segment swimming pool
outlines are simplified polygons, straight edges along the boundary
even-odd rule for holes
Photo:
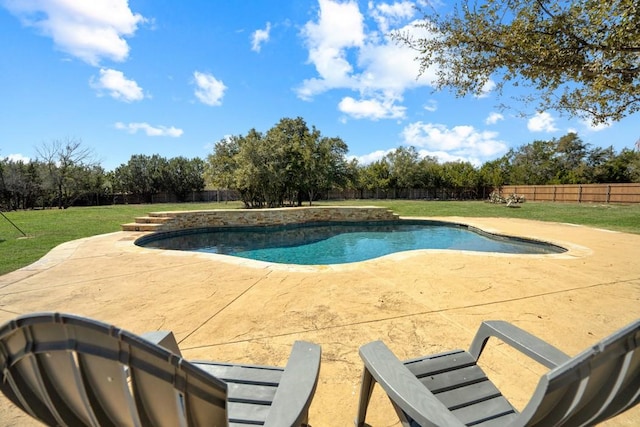
[[[352,263],[380,257],[392,253],[420,249],[440,249],[521,254],[548,254],[565,252],[565,248],[537,241],[490,234],[462,225],[444,222],[417,220],[400,220],[398,221],[309,223],[281,226],[204,228],[153,234],[137,240],[136,245],[152,248],[225,254],[250,259],[277,263],[307,265],[322,265]]]

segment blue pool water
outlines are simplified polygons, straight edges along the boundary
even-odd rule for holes
[[[393,222],[363,223],[320,223],[299,225],[262,227],[213,228],[156,234],[144,237],[135,243],[141,246],[164,249],[195,251],[230,255],[257,260],[279,263],[307,265],[321,265],[351,263],[371,259],[398,252],[420,249],[440,249],[525,254],[544,254],[565,252],[565,248],[529,240],[512,238],[473,231],[467,227],[443,222],[402,220]]]

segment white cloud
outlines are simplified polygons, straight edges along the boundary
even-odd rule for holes
[[[468,161],[476,166],[480,166],[483,162],[477,157],[452,154],[444,151],[420,149],[417,151],[419,158],[432,157],[436,158],[440,163],[458,161]],[[379,150],[360,156],[352,156],[348,157],[348,160],[356,159],[359,165],[367,165],[383,159],[383,158],[397,149],[392,148],[387,150]]]
[[[419,79],[419,64],[415,61],[416,51],[392,40],[388,33],[392,25],[395,31],[413,34],[417,37],[425,37],[424,30],[415,27],[413,22],[406,22],[416,14],[409,1],[375,4],[370,1],[367,11],[372,19],[365,24],[365,17],[361,12],[356,1],[319,0],[319,11],[317,19],[307,22],[301,32],[304,44],[308,49],[308,62],[314,65],[317,75],[302,82],[296,89],[298,97],[310,101],[314,96],[333,89],[345,89],[354,91],[359,95],[343,98],[338,109],[351,111],[383,106],[393,106],[394,110],[384,114],[364,114],[356,113],[359,117],[372,119],[404,117],[404,107],[396,105],[407,89],[431,85],[435,77],[435,70],[427,69]]]
[[[402,136],[405,144],[424,148],[424,154],[435,155],[440,159],[446,158],[455,159],[465,159],[476,163],[483,159],[488,159],[507,150],[506,144],[498,138],[498,133],[490,131],[479,131],[471,126],[456,126],[450,129],[444,125],[440,124],[424,123],[420,121],[408,125],[403,129]]]
[[[504,120],[504,116],[502,114],[495,112],[491,112],[487,118],[485,120],[485,124],[490,125],[496,124],[499,121]]]
[[[435,79],[435,74],[433,69],[425,70],[424,74],[418,78],[419,70],[419,65],[415,60],[416,52],[408,47],[400,45],[386,37],[382,41],[371,40],[362,47],[358,52],[357,64],[362,71],[354,76],[354,89],[367,92],[373,90],[392,92],[397,95],[401,95],[405,90],[422,86],[430,86]],[[408,25],[399,30],[415,33],[417,31],[413,25]]]
[[[101,96],[103,91],[107,91],[109,95],[115,99],[127,102],[138,101],[142,100],[145,96],[141,87],[133,80],[128,79],[125,77],[123,72],[111,69],[104,69],[100,69],[100,75],[96,80],[95,76],[90,79],[90,86],[98,91],[99,96]]]
[[[141,122],[125,124],[121,122],[118,122],[114,125],[116,129],[123,130],[127,131],[128,133],[135,134],[139,131],[143,131],[148,136],[180,137],[183,133],[183,130],[172,126],[171,127],[161,126],[153,126],[145,122]]]
[[[213,75],[196,71],[194,73],[195,83],[197,87],[195,91],[196,97],[203,103],[210,106],[220,106],[222,103],[222,99],[227,88],[221,80],[216,79]]]
[[[252,35],[252,50],[256,52],[260,52],[262,44],[268,42],[270,37],[271,23],[267,22],[265,30],[260,29],[256,30]]]
[[[357,159],[359,165],[365,165],[370,164],[382,159],[388,154],[396,150],[394,149],[390,149],[386,150],[378,150],[371,153],[360,156],[353,156],[349,158],[349,160],[353,159]]]
[[[443,151],[433,151],[421,149],[422,150],[418,150],[418,154],[421,158],[430,157],[436,158],[439,163],[465,161],[469,162],[475,166],[480,166],[484,163],[477,157],[471,156],[466,156],[453,154]]]
[[[528,120],[527,127],[531,132],[553,132],[558,130],[555,126],[555,119],[547,112],[537,112],[533,117]]]
[[[10,154],[5,158],[12,162],[16,162],[29,163],[31,159],[28,157],[24,155],[17,153],[13,154]]]
[[[437,111],[438,107],[437,101],[433,100],[429,100],[423,107],[426,111],[433,112]]]
[[[604,123],[600,123],[596,125],[594,125],[590,119],[584,119],[580,120],[580,122],[585,128],[587,130],[593,132],[598,132],[608,128],[612,125],[612,121],[608,121]]]
[[[309,62],[314,64],[320,78],[305,81],[299,91],[299,96],[306,99],[316,94],[331,88],[349,86],[350,74],[353,69],[347,58],[346,49],[362,46],[365,38],[364,31],[364,18],[360,12],[356,1],[349,1],[342,3],[330,0],[319,0],[319,14],[317,22],[310,21],[305,24],[302,33],[305,43],[309,50]]]
[[[340,111],[354,118],[359,119],[367,118],[375,121],[381,119],[400,119],[405,117],[406,107],[395,105],[392,100],[385,99],[381,100],[374,99],[356,100],[351,97],[345,97],[340,102],[338,106]]]
[[[318,24],[311,22],[307,23],[305,28],[327,27],[324,31],[303,31],[309,51],[309,62],[315,65],[318,77],[307,79],[297,88],[298,97],[307,100],[328,90],[344,88],[364,93],[379,92],[399,96],[408,88],[430,85],[435,78],[434,70],[429,69],[418,79],[419,67],[415,60],[416,53],[412,49],[394,42],[387,36],[380,38],[376,32],[365,35],[361,21],[357,30],[353,30],[350,37],[336,38],[324,35],[340,31],[345,17],[331,19],[332,14],[327,17],[322,15]],[[363,19],[355,3],[350,10],[353,15],[352,21],[357,21],[356,16]],[[397,31],[415,33],[418,31],[411,23]],[[329,0],[325,0],[320,3],[333,3]],[[347,59],[351,56],[355,58],[351,62]]]
[[[370,15],[375,19],[381,32],[387,33],[391,25],[397,24],[402,21],[413,17],[416,11],[413,3],[408,1],[404,1],[400,2],[395,2],[391,4],[385,3],[381,3],[374,5],[373,2],[369,2]]]
[[[105,58],[116,61],[123,61],[129,56],[129,46],[125,38],[133,36],[139,24],[147,21],[144,17],[131,11],[128,4],[128,0],[98,0],[84,1],[62,0],[8,0],[3,2],[6,8],[21,19],[24,25],[34,27],[45,36],[52,38],[57,48],[92,65],[98,65],[101,59]]]

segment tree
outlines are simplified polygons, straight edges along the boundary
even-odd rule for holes
[[[498,188],[508,182],[511,166],[507,157],[503,155],[503,157],[484,163],[481,167],[479,172],[483,185]]]
[[[181,156],[169,159],[167,166],[167,180],[168,190],[174,193],[180,202],[186,201],[187,196],[194,191],[202,191],[204,188],[204,162],[198,158],[190,159]]]
[[[167,160],[163,157],[156,154],[151,156],[143,155],[132,155],[130,159],[126,164],[122,164],[115,169],[114,174],[117,181],[116,188],[126,193],[131,193],[135,195],[141,196],[146,203],[152,203],[152,196],[162,191],[168,189],[167,180]]]
[[[321,135],[314,127],[311,131],[305,122],[300,116],[294,119],[284,117],[273,127],[267,131],[264,140],[266,147],[268,178],[272,183],[264,192],[267,196],[267,207],[283,206],[285,200],[301,204],[301,193],[308,191],[308,187],[313,184],[309,181],[310,176],[307,172],[312,168],[313,156],[317,142]]]
[[[419,166],[420,157],[415,147],[412,146],[408,147],[399,147],[385,156],[388,162],[390,171],[390,185],[396,189],[410,189],[418,187],[419,175],[418,164]]]
[[[299,117],[294,119],[283,118],[264,135],[252,128],[245,137],[241,135],[227,138],[216,143],[212,154],[208,156],[207,175],[211,182],[222,187],[237,190],[246,207],[276,207],[294,203],[301,204],[304,196],[308,197],[311,202],[320,191],[328,191],[334,186],[346,183],[348,169],[346,159],[347,145],[339,138],[322,137],[321,133],[314,127],[310,130],[304,120]]]
[[[96,163],[93,159],[93,151],[89,148],[83,147],[81,139],[67,138],[63,140],[55,140],[49,143],[43,143],[37,149],[39,160],[45,165],[47,172],[43,184],[44,188],[53,192],[59,209],[67,208],[87,191],[85,178],[88,170],[94,167]]]
[[[510,176],[508,184],[515,185],[521,184],[528,185],[542,185],[552,183],[552,181],[557,174],[558,164],[556,156],[556,142],[553,140],[549,141],[537,140],[533,142],[509,151],[506,155],[511,165],[510,172]]]
[[[236,157],[240,150],[241,136],[229,136],[215,143],[213,153],[208,155],[205,170],[205,177],[207,181],[218,188],[227,189],[231,189],[235,187],[235,175],[237,168]]]
[[[557,2],[550,0],[485,0],[481,2],[470,0],[460,0],[449,14],[441,15],[435,9],[424,14],[424,19],[416,26],[428,32],[425,37],[417,37],[409,32],[397,33],[393,36],[401,42],[417,50],[421,74],[433,67],[436,74],[436,88],[450,87],[460,96],[483,93],[491,80],[497,80],[497,90],[501,91],[506,83],[530,85],[537,95],[540,110],[552,108],[582,117],[589,116],[595,124],[619,119],[640,110],[640,24],[640,11],[636,0],[616,0],[608,1],[578,0]]]
[[[605,148],[596,147],[588,153],[586,161],[587,165],[588,182],[593,183],[606,183],[613,182],[613,175],[611,166],[612,162],[616,155],[612,145]]]
[[[561,184],[580,184],[588,182],[588,175],[586,158],[588,153],[588,145],[582,141],[576,133],[571,132],[557,140],[556,153],[558,164],[557,166],[556,181]]]
[[[427,197],[438,198],[438,190],[443,188],[443,176],[444,168],[438,161],[437,157],[431,156],[425,156],[420,161],[418,166],[419,170],[419,175],[418,179],[422,187],[432,192],[430,196],[427,193]]]
[[[364,198],[363,197],[364,188],[363,175],[363,168],[361,168],[357,159],[353,157],[346,165],[346,172],[345,179],[346,177],[345,188],[359,192],[359,198]],[[358,198],[356,195],[355,198]]]
[[[5,205],[7,209],[26,209],[35,207],[37,200],[41,193],[40,165],[34,162],[25,163],[21,161],[13,161],[6,159],[0,162],[0,202]]]
[[[608,182],[619,183],[640,182],[640,153],[631,149],[625,148],[616,156],[611,159],[606,166],[609,172]]]
[[[229,184],[229,189],[237,190],[245,206],[249,208],[259,208],[264,206],[265,198],[262,190],[265,185],[269,185],[267,178],[267,159],[262,141],[264,135],[252,128],[246,136],[238,136],[226,141],[230,144],[216,144],[214,152],[209,158],[211,170],[219,170],[228,171],[230,175]]]
[[[388,161],[384,158],[365,166],[362,175],[362,181],[365,188],[370,191],[376,190],[376,198],[381,198],[379,192],[379,191],[383,191],[385,196],[390,186],[390,167]]]
[[[348,150],[346,143],[339,138],[320,137],[319,133],[314,128],[303,149],[303,187],[307,194],[309,199],[310,206],[319,192],[328,192],[334,187],[345,186],[349,178],[351,169],[346,160],[346,154]]]
[[[465,198],[465,193],[473,193],[473,197],[475,197],[478,185],[480,181],[480,176],[478,172],[470,162],[455,161],[453,162],[447,162],[442,165],[443,169],[443,177],[445,186],[453,190],[454,197],[460,199]]]
[[[88,205],[99,205],[103,203],[103,200],[108,200],[108,197],[112,196],[112,192],[111,183],[108,181],[106,171],[101,167],[103,166],[95,165],[93,167],[87,170],[87,189],[88,191],[86,197]]]

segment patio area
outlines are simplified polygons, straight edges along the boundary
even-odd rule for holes
[[[0,277],[0,322],[34,311],[61,311],[87,316],[136,332],[172,329],[186,358],[277,365],[284,365],[294,340],[303,339],[322,346],[322,363],[316,394],[311,406],[309,424],[314,427],[352,426],[356,413],[362,364],[357,351],[361,345],[381,338],[400,359],[457,348],[467,348],[482,320],[498,319],[512,322],[573,355],[640,316],[640,236],[566,224],[512,219],[447,217],[429,219],[458,222],[492,232],[547,241],[569,249],[567,253],[548,255],[516,255],[445,251],[411,251],[361,263],[319,267],[270,264],[220,255],[155,250],[137,247],[133,243],[143,232],[123,231],[64,243],[33,265]],[[493,339],[480,360],[481,365],[516,408],[523,408],[545,369]],[[380,388],[375,389],[367,420],[371,427],[399,425],[396,415]],[[0,426],[38,425],[0,395]],[[608,422],[608,426],[640,426],[640,406]]]

